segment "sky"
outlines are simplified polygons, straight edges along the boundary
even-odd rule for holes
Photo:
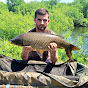
[[[70,3],[74,1],[75,0],[61,0],[61,2]],[[42,1],[40,0],[24,0],[26,3],[32,1]],[[6,3],[6,0],[0,0],[2,2]]]

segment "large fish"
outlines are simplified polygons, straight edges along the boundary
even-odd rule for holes
[[[71,54],[72,56],[71,51],[74,50],[79,50],[77,47],[63,40],[62,37],[58,36],[60,35],[55,35],[39,32],[31,32],[29,33],[24,33],[12,39],[11,38],[11,43],[16,45],[25,46],[30,46],[35,50],[39,52],[45,51],[49,51],[48,46],[51,44],[49,43],[55,42],[56,43],[58,48],[65,49],[66,53],[70,60],[71,58]]]

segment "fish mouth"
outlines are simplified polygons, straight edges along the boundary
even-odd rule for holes
[[[23,46],[23,39],[21,38],[14,38],[10,40],[10,43],[16,45]]]
[[[13,43],[12,43],[11,39],[10,42],[11,44],[15,44]]]

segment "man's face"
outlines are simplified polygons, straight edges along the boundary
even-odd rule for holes
[[[39,30],[44,31],[46,28],[49,22],[48,15],[48,14],[44,15],[37,15],[36,19],[35,17],[34,20],[35,24],[36,22],[36,28]]]

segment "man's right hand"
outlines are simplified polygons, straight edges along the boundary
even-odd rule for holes
[[[24,50],[29,50],[33,51],[33,48],[30,46],[24,46],[24,48],[23,46]]]
[[[33,49],[31,46],[24,46],[22,51],[21,56],[22,60],[27,60],[29,55],[29,52],[34,50]]]

